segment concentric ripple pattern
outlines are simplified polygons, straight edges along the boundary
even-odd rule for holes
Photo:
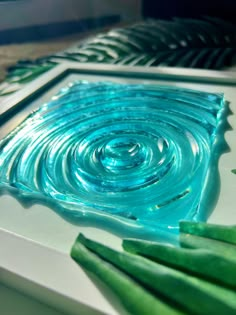
[[[160,227],[168,228],[177,226],[180,219],[200,219],[202,214],[201,205],[202,196],[206,193],[207,181],[214,162],[213,158],[216,147],[217,132],[224,106],[224,99],[222,94],[213,94],[171,87],[133,84],[127,85],[108,82],[96,82],[76,81],[65,87],[51,101],[32,113],[14,130],[0,142],[0,184],[2,188],[13,187],[22,195],[33,199],[45,199],[60,207],[71,218],[104,216],[108,218],[107,224],[114,218],[131,230],[134,225],[143,226],[146,230]],[[130,226],[126,222],[133,222]]]

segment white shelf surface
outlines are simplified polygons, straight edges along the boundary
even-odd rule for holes
[[[19,202],[9,195],[1,195],[0,200],[0,282],[13,287],[69,314],[101,314],[118,315],[121,307],[116,305],[112,298],[109,302],[102,292],[79,266],[70,258],[69,253],[72,245],[78,234],[82,232],[87,236],[118,249],[121,249],[121,238],[100,229],[75,225],[66,221],[53,211],[45,206],[35,205],[25,209]],[[236,168],[236,148],[235,144],[236,134],[236,90],[234,86],[205,83],[188,83],[169,81],[169,85],[194,89],[211,92],[223,92],[230,103],[232,114],[227,118],[233,130],[225,132],[225,138],[231,150],[220,157],[219,165],[221,184],[219,199],[215,209],[207,222],[229,225],[236,224],[235,197],[236,185],[236,176],[230,170]],[[118,83],[127,80],[131,83],[141,82],[139,79],[110,78]],[[155,83],[167,85],[167,82],[155,80]],[[153,83],[146,78],[143,83]],[[93,76],[90,80],[97,80],[99,77]],[[57,85],[57,90],[66,82]]]

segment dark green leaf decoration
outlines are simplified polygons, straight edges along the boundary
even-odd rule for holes
[[[17,91],[27,83],[32,81],[38,77],[40,75],[53,68],[53,67],[57,64],[52,62],[48,61],[41,64],[36,62],[30,61],[19,61],[16,65],[8,69],[9,71],[7,76],[5,80],[1,85],[0,83],[0,97],[5,96]]]
[[[126,28],[112,30],[105,34],[102,34],[90,39],[82,44],[72,51],[68,50],[61,54],[54,55],[56,58],[84,62],[102,62],[127,65],[162,66],[183,67],[209,69],[221,69],[232,66],[236,61],[236,26],[220,20],[215,19],[203,20],[176,19],[172,21],[152,20],[136,24]]]
[[[106,63],[113,64],[135,66],[163,66],[220,70],[230,67],[236,64],[236,25],[214,18],[206,18],[201,20],[187,19],[173,19],[172,21],[156,20],[150,20],[138,23],[125,28],[121,28],[113,29],[106,33],[91,37],[74,47],[68,49],[60,53],[42,58],[35,61],[22,61],[10,68],[6,81],[0,88],[0,95],[6,94],[18,89],[23,84],[33,79],[42,73],[50,69],[55,65],[51,60],[58,62],[64,61]],[[11,84],[15,84],[13,90]]]

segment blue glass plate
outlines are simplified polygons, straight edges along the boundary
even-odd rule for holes
[[[225,106],[223,94],[215,94],[164,86],[136,84],[121,84],[106,82],[95,82],[75,81],[63,89],[49,102],[31,114],[14,130],[0,142],[0,188],[13,191],[20,199],[46,203],[72,222],[92,221],[116,232],[121,229],[125,234],[151,234],[158,230],[177,230],[179,219],[195,220],[205,220],[209,214],[211,201],[216,198],[216,184],[218,159],[222,149],[223,138],[222,123]]]

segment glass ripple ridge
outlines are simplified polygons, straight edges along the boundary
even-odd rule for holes
[[[225,102],[222,94],[214,94],[172,87],[137,84],[126,85],[109,82],[96,82],[76,81],[61,90],[51,101],[32,113],[14,130],[0,142],[0,188],[14,188],[20,196],[36,200],[45,200],[58,208],[60,212],[71,220],[103,221],[103,228],[122,228],[125,235],[135,233],[141,229],[143,234],[160,229],[165,230],[177,228],[180,219],[200,220],[204,215],[204,210],[200,209],[202,196],[206,193],[206,187],[211,183],[206,183],[212,164],[216,162],[212,157],[216,148],[217,131],[221,120]]]

